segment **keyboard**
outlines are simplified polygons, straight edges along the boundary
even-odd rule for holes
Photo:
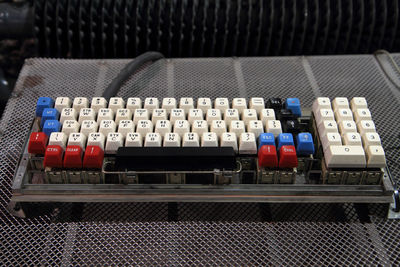
[[[228,184],[232,183],[251,184],[295,184],[297,174],[305,174],[306,183],[335,184],[380,184],[386,164],[384,151],[365,97],[355,97],[350,100],[341,96],[331,100],[325,97],[318,97],[309,108],[302,107],[298,98],[222,98],[179,98],[130,98],[112,97],[108,101],[104,98],[68,97],[40,97],[37,101],[34,126],[28,141],[28,150],[32,169],[42,171],[42,176],[34,175],[29,179],[33,183],[56,183],[167,184]]]

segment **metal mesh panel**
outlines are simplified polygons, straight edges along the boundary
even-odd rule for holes
[[[11,196],[10,187],[14,171],[33,117],[37,96],[98,96],[128,60],[75,60],[29,59],[22,70],[13,95],[8,104],[0,125],[0,223],[1,265],[177,265],[277,265],[281,266],[314,265],[378,265],[395,264],[399,261],[400,253],[398,242],[400,226],[398,221],[389,221],[363,213],[365,205],[343,204],[294,204],[216,203],[53,203],[48,208],[56,208],[53,212],[27,219],[21,219],[10,216],[6,208]],[[146,73],[140,72],[133,76],[122,88],[119,95],[125,97],[138,95],[142,97],[153,96],[161,98],[167,96],[209,97],[298,96],[305,105],[310,105],[316,95],[335,96],[364,96],[368,99],[378,130],[382,137],[393,176],[400,177],[398,163],[400,158],[399,145],[398,101],[393,95],[393,85],[385,76],[372,56],[352,56],[345,57],[247,58],[225,59],[180,59],[158,62],[147,69]],[[27,205],[27,209],[33,213],[44,213],[42,205]]]

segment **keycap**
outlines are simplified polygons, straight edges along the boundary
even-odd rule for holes
[[[249,121],[254,120],[258,120],[257,115],[257,114],[256,110],[252,109],[243,109],[241,115],[242,113],[242,119],[246,125]]]
[[[279,168],[293,168],[297,167],[298,163],[297,155],[296,154],[296,150],[294,146],[288,145],[290,146],[282,146],[279,150]]]
[[[28,148],[28,152],[32,154],[44,154],[45,152],[47,141],[48,141],[48,137],[45,133],[41,132],[32,132],[29,139]]]
[[[106,108],[102,108],[98,110],[97,115],[97,123],[99,123],[99,124],[104,120],[114,120],[114,112],[110,109]]]
[[[144,106],[143,107],[144,109],[148,109],[150,113],[155,109],[159,108],[159,100],[156,98],[146,98],[144,102]]]
[[[271,121],[267,121],[266,130],[266,132],[271,133],[276,137],[282,132],[281,122],[278,120],[269,120]]]
[[[272,109],[262,109],[261,112],[260,116],[260,120],[262,121],[264,126],[266,125],[267,121],[271,120],[275,120],[276,119],[275,115],[275,111]]]
[[[335,120],[334,114],[333,110],[329,109],[318,109],[314,114],[315,119],[318,125],[324,121],[329,120]]]
[[[282,127],[282,131],[285,132],[293,134],[293,135],[297,135],[300,131],[300,126],[298,121],[296,120],[286,120],[288,121],[283,121]]]
[[[224,113],[224,119],[227,125],[228,125],[234,120],[240,120],[239,113],[240,112],[236,109],[226,109]]]
[[[190,109],[194,109],[194,103],[193,98],[189,98],[185,97],[187,98],[182,98],[180,99],[179,108],[184,110],[186,114],[187,113],[188,113]]]
[[[232,147],[237,154],[238,150],[237,137],[235,133],[231,133],[225,132],[226,133],[222,133],[221,137],[221,141],[220,146],[223,147]]]
[[[44,167],[51,167],[58,168],[62,168],[63,164],[63,149],[61,146],[57,145],[48,145],[45,152],[44,159],[43,163]]]
[[[318,131],[320,136],[323,136],[330,132],[338,132],[338,127],[336,121],[332,120],[325,120],[327,121],[323,121],[318,127]]]
[[[54,132],[60,132],[61,128],[61,123],[57,120],[46,120],[45,124],[43,126],[42,131],[48,136],[49,136]]]
[[[94,109],[90,108],[82,108],[79,113],[79,116],[78,121],[81,125],[84,120],[95,120],[96,118],[96,113]]]
[[[338,109],[343,108],[347,108],[345,109],[349,108],[349,102],[347,98],[343,97],[336,97],[332,102],[332,106],[334,111],[336,111]]]
[[[367,163],[367,167],[370,168],[383,168],[386,166],[386,162],[384,150],[383,150],[382,146],[376,145],[371,145],[366,149]]]
[[[141,109],[142,107],[142,102],[140,98],[136,98],[132,97],[127,99],[126,106],[127,109],[131,110],[132,113],[134,113],[136,109]]]
[[[163,98],[162,105],[162,109],[164,109],[167,111],[167,115],[168,113],[169,115],[171,110],[176,108],[177,106],[176,99],[174,98]]]
[[[365,108],[361,108],[353,111],[354,112],[354,116],[355,120],[357,123],[361,121],[362,120],[372,120],[371,114],[369,110],[370,109]]]
[[[141,136],[146,136],[147,133],[149,133],[153,132],[153,123],[149,120],[139,120],[136,126],[136,132],[141,134]]]
[[[337,122],[346,121],[352,121],[353,119],[353,114],[351,110],[347,108],[345,109],[340,108],[342,109],[337,109],[335,113],[335,117]]]
[[[299,155],[307,155],[314,154],[315,150],[313,140],[311,133],[304,132],[298,134],[296,139],[297,141],[296,153]]]
[[[282,100],[281,98],[269,98],[266,103],[266,107],[269,108],[276,110],[274,111],[282,109],[283,105]]]
[[[48,145],[54,145],[59,146],[64,150],[65,150],[67,143],[68,137],[65,133],[61,132],[52,132],[50,135],[48,143]]]
[[[90,133],[88,136],[87,147],[92,146],[97,146],[104,150],[105,138],[104,134],[97,132],[93,132],[95,133]]]
[[[82,151],[84,151],[86,146],[86,138],[87,138],[84,134],[80,133],[71,133],[68,138],[68,141],[67,146],[78,146],[82,148]]]
[[[293,114],[291,110],[287,109],[280,109],[282,110],[277,110],[276,116],[277,118],[277,120],[285,121],[286,120],[293,120],[295,119],[295,115]]]
[[[200,139],[197,133],[185,133],[183,136],[182,143],[182,147],[199,147],[200,145]]]
[[[375,125],[373,121],[371,120],[362,120],[358,122],[357,125],[358,132],[362,135],[368,132],[376,132]]]
[[[252,133],[243,133],[240,135],[239,142],[239,153],[242,154],[256,154],[257,152],[257,148],[255,135]]]
[[[37,101],[36,108],[36,115],[37,117],[41,117],[45,108],[52,108],[54,105],[54,101],[52,98],[48,97],[39,97]]]
[[[79,132],[80,126],[80,125],[77,121],[73,120],[65,120],[62,126],[62,132],[63,132],[69,136],[72,132],[73,133]]]
[[[357,109],[368,108],[367,102],[365,98],[363,97],[354,97],[350,102],[351,109],[353,110],[353,111]]]
[[[174,124],[173,131],[174,133],[178,133],[182,139],[183,136],[185,134],[183,133],[190,132],[190,125],[188,121],[186,120],[176,120]]]
[[[209,109],[206,114],[206,120],[209,125],[211,125],[212,121],[215,120],[219,120],[223,119],[221,117],[221,111],[218,109]]]
[[[362,142],[360,134],[356,132],[348,132],[343,135],[343,144],[345,145],[358,146],[362,146]]]
[[[132,114],[130,110],[129,109],[125,109],[121,108],[123,109],[118,109],[116,110],[115,123],[118,124],[123,120],[131,120],[132,118]]]
[[[66,108],[70,108],[72,104],[72,102],[70,98],[68,97],[57,97],[55,102],[54,106],[61,114],[62,109]]]
[[[114,113],[116,113],[118,109],[124,109],[125,107],[125,100],[124,102],[123,98],[117,97],[111,97],[109,100],[108,108],[112,110],[113,110]]]
[[[136,126],[138,122],[140,120],[149,120],[150,118],[150,112],[146,109],[137,109],[134,111],[133,120]]]
[[[262,121],[258,120],[252,120],[248,122],[247,127],[247,132],[249,132],[255,134],[255,137],[258,138],[260,134],[264,132],[264,129]]]
[[[330,146],[341,146],[342,144],[342,139],[339,133],[335,132],[331,132],[327,133],[321,137],[321,141],[323,146],[324,151]]]
[[[123,146],[124,142],[124,138],[122,134],[121,133],[111,132],[107,134],[106,140],[105,153],[108,154],[115,154],[118,148]]]
[[[181,145],[181,139],[179,135],[180,134],[174,133],[168,133],[164,136],[163,145],[165,147],[180,147]]]
[[[229,108],[229,102],[228,98],[216,98],[214,102],[214,108],[220,110],[223,114],[227,108],[228,110]]]
[[[341,121],[338,126],[339,126],[339,131],[342,135],[343,134],[351,132],[357,132],[357,126],[355,122],[351,120],[347,121],[348,120],[343,120],[345,121]]]
[[[277,139],[278,145],[277,149],[279,150],[282,146],[294,146],[294,140],[292,134],[288,133],[282,133],[280,134],[279,134]]]
[[[147,133],[145,137],[144,147],[161,147],[162,142],[162,138],[161,138],[160,134],[156,133]]]
[[[112,120],[102,120],[99,125],[99,129],[98,131],[104,135],[105,136],[106,136],[111,132],[115,132],[116,130],[116,125],[114,121]]]
[[[172,109],[170,115],[170,120],[171,124],[174,124],[176,120],[185,120],[186,118],[185,113],[183,109]]]
[[[235,133],[238,136],[245,132],[245,125],[243,121],[240,121],[232,120],[229,127],[229,132]]]
[[[341,168],[339,167],[346,168],[365,168],[366,164],[366,160],[364,151],[362,146],[338,146],[332,145],[334,146],[330,146],[324,151],[325,161],[328,168]]]
[[[213,132],[215,132],[219,138],[222,134],[223,133],[227,131],[227,129],[225,121],[221,120],[213,120],[210,127],[210,131]]]
[[[97,132],[98,128],[98,123],[94,120],[84,120],[81,125],[80,132],[86,135],[87,137],[90,133],[94,132]]]
[[[216,133],[208,132],[209,133],[204,133],[201,138],[201,146],[204,147],[218,147],[218,135],[217,137]]]
[[[256,112],[260,115],[262,110],[265,109],[265,105],[264,100],[263,98],[255,97],[251,98],[250,97],[249,104],[249,108],[252,109],[256,110]]]
[[[102,108],[107,108],[108,104],[107,100],[103,97],[93,97],[91,103],[90,108],[92,108],[96,113]]]
[[[243,110],[246,109],[247,109],[247,103],[245,98],[234,98],[232,101],[232,107],[233,109],[237,109],[239,112],[239,114],[242,114]]]
[[[83,152],[81,147],[79,146],[67,146],[67,147],[64,154],[63,167],[66,168],[82,168],[82,154]]]
[[[332,109],[331,104],[331,102],[329,98],[325,97],[319,97],[313,102],[312,109],[314,114],[318,112],[318,110],[323,109]]]
[[[93,169],[101,169],[103,164],[104,155],[104,151],[98,146],[87,146],[84,156],[83,161],[83,168]]]
[[[79,113],[82,108],[88,108],[89,106],[89,102],[87,98],[83,97],[76,97],[75,99],[74,97],[72,108],[73,108]]]
[[[297,98],[287,98],[285,102],[285,108],[292,111],[293,114],[297,117],[301,117],[302,113],[301,112],[301,107],[300,100]]]
[[[191,124],[196,120],[202,120],[204,119],[203,112],[201,109],[190,109],[188,113],[188,120],[190,124],[191,122]]]
[[[265,145],[270,145],[275,146],[275,136],[271,133],[261,133],[258,139],[258,149]]]
[[[63,108],[60,115],[60,123],[64,123],[66,119],[67,120],[77,120],[78,114],[75,109],[71,108]]]
[[[212,103],[210,98],[198,98],[197,103],[197,109],[203,110],[201,111],[204,113],[206,113],[208,109],[211,109],[212,107]]]
[[[158,120],[155,126],[155,133],[159,133],[162,137],[163,136],[166,134],[171,132],[172,128],[172,126],[169,120]]]
[[[274,145],[262,145],[259,150],[258,153],[258,164],[260,167],[273,168],[277,167],[278,165],[278,158],[276,148]]]
[[[207,121],[203,120],[195,120],[192,124],[192,132],[198,133],[197,134],[201,137],[204,133],[208,132],[208,126]]]
[[[126,136],[125,143],[125,147],[142,147],[143,143],[143,141],[142,137],[140,133],[128,133]]]
[[[371,145],[380,146],[381,146],[381,140],[379,134],[375,132],[367,132],[362,135],[362,140],[364,147],[365,151],[367,147]]]

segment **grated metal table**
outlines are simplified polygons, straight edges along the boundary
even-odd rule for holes
[[[359,204],[318,204],[216,203],[55,203],[47,214],[25,219],[14,217],[8,213],[7,208],[11,195],[11,183],[20,153],[34,115],[35,103],[38,96],[98,96],[128,60],[88,60],[28,59],[25,63],[0,124],[0,265],[62,265],[66,266],[87,265],[272,265],[282,266],[315,265],[396,265],[400,260],[400,221],[386,220],[384,214],[366,214],[365,207]],[[366,96],[383,142],[392,176],[398,180],[400,176],[400,121],[398,117],[400,110],[400,75],[388,56],[383,54],[376,56],[342,56],[320,57],[175,59],[158,62],[150,66],[146,72],[135,75],[121,89],[119,96],[160,97],[249,97],[253,96],[274,97],[298,96],[304,106],[310,106],[315,97]],[[45,213],[45,207],[32,205],[31,212]],[[393,55],[396,62],[400,64],[400,55]]]

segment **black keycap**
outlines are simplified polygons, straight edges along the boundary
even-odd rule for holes
[[[291,110],[287,109],[283,109],[279,110],[276,114],[278,120],[284,121],[289,120],[293,120],[295,117]]]
[[[283,131],[284,132],[288,133],[292,133],[295,137],[299,132],[300,134],[300,126],[297,120],[286,120],[288,121],[284,121],[282,125]]]
[[[267,108],[271,108],[275,110],[279,110],[283,108],[283,103],[281,98],[269,98],[266,104]]]
[[[236,164],[235,153],[232,147],[120,147],[117,152],[116,157],[116,169],[122,171],[126,170],[145,171],[150,171],[154,170],[161,171],[182,171],[223,169],[228,170],[232,170],[236,168]]]

